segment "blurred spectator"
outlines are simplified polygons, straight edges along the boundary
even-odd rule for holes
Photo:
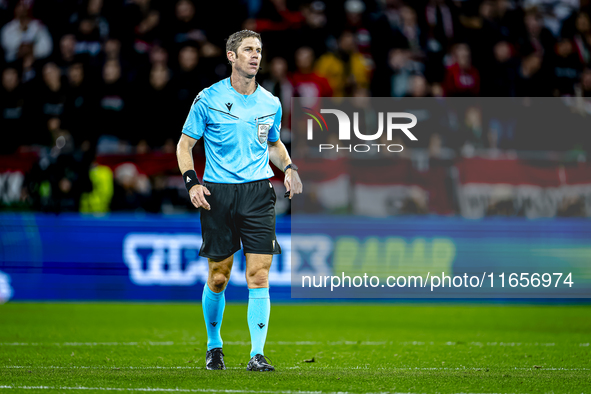
[[[19,1],[16,6],[14,12],[14,19],[2,27],[0,34],[0,38],[6,62],[12,62],[24,56],[23,51],[23,46],[30,45],[32,54],[35,59],[41,59],[45,58],[51,54],[53,47],[52,37],[46,27],[39,20],[33,19],[32,20],[30,2],[23,1]]]
[[[329,83],[325,78],[320,76],[313,71],[314,57],[314,51],[309,47],[300,47],[295,54],[295,59],[297,71],[291,75],[290,80],[294,88],[295,96],[308,98],[307,102],[307,106],[315,106],[317,102],[317,97],[332,97],[333,93]]]
[[[583,68],[583,64],[581,64],[577,55],[573,50],[572,42],[569,39],[563,38],[556,44],[555,51],[555,55],[552,62],[552,68],[553,86],[555,89],[554,96],[573,95],[574,93],[574,85],[579,80],[579,76]]]
[[[359,52],[366,58],[366,64],[370,64],[374,61],[371,56],[371,37],[370,32],[367,26],[368,23],[364,15],[366,7],[363,1],[359,0],[347,0],[344,5],[345,11],[345,23],[342,31],[347,30],[354,33]]]
[[[159,45],[153,45],[149,53],[149,61],[152,67],[157,66],[168,67],[168,53],[166,49]]]
[[[21,67],[21,81],[24,86],[31,86],[30,82],[36,81],[38,77],[38,69],[40,64],[35,58],[33,52],[33,46],[30,44],[22,44],[19,52],[23,56],[15,64],[20,63]]]
[[[100,30],[95,19],[90,18],[86,18],[79,21],[76,33],[76,53],[79,54],[86,55],[91,59],[95,57],[100,53],[102,45],[101,40]]]
[[[105,40],[109,35],[110,30],[108,21],[102,14],[104,2],[103,0],[88,0],[81,3],[82,5],[79,10],[73,13],[70,17],[70,24],[78,24],[85,20],[91,22],[97,28],[98,34],[101,40]]]
[[[464,155],[470,157],[475,149],[480,149],[488,147],[488,136],[486,135],[482,117],[482,112],[480,108],[475,106],[471,106],[466,109],[463,122],[460,126],[461,136],[460,142],[464,144],[461,148]]]
[[[111,201],[111,211],[142,211],[147,200],[150,189],[149,181],[146,176],[139,173],[136,166],[131,163],[125,163],[118,166],[115,170],[115,179],[113,197]]]
[[[304,22],[302,28],[297,31],[296,41],[298,46],[306,46],[312,49],[314,57],[317,57],[326,52],[329,47],[329,40],[331,35],[327,25],[326,4],[322,1],[314,1],[307,5],[302,6],[302,14],[304,17]]]
[[[170,131],[175,129],[171,125],[170,119],[166,114],[175,113],[176,109],[171,84],[171,73],[169,69],[160,65],[155,65],[151,68],[148,85],[142,88],[140,97],[136,104],[135,118],[137,122],[138,129],[143,131],[141,137],[145,141],[148,146],[158,148],[163,147],[173,134]],[[170,140],[168,146],[175,145]]]
[[[121,42],[117,39],[111,38],[106,40],[104,46],[103,45],[104,62],[111,60],[122,61],[121,54]]]
[[[429,85],[425,77],[419,74],[416,74],[411,77],[408,85],[407,96],[410,97],[429,97],[431,94]]]
[[[291,99],[294,95],[294,88],[288,77],[288,68],[287,61],[281,57],[274,57],[270,63],[270,72],[268,78],[265,79],[262,86],[274,95],[279,98],[282,104],[283,111],[282,120],[283,129],[289,125],[291,106]]]
[[[153,8],[151,0],[135,0],[126,5],[125,14],[130,31],[126,33],[126,37],[130,37],[132,42],[128,43],[132,46],[136,54],[142,55],[148,53],[153,42],[161,36],[160,13],[157,9]]]
[[[302,14],[298,11],[291,11],[287,6],[285,0],[271,0],[267,1],[261,1],[261,9],[256,13],[258,14],[256,19],[247,19],[244,24],[244,28],[256,31],[262,33],[271,31],[275,32],[298,28],[303,20]]]
[[[121,149],[125,150],[125,145],[128,143],[135,144],[140,137],[127,122],[129,113],[130,99],[128,92],[128,87],[123,79],[120,63],[116,60],[108,60],[103,67],[101,84],[97,94],[98,103],[94,104],[97,106],[95,114],[96,118],[92,122],[97,124],[92,137],[94,141],[100,135],[111,135],[117,137],[121,143]]]
[[[469,47],[465,44],[456,44],[453,48],[452,52],[453,64],[447,68],[445,79],[443,83],[443,88],[446,96],[477,96],[480,91],[480,76],[478,70],[471,65],[471,56]]]
[[[428,0],[424,13],[426,25],[428,30],[427,35],[429,40],[427,44],[433,52],[439,52],[446,49],[452,41],[454,37],[454,35],[458,33],[456,17],[452,9],[448,6],[444,0]]]
[[[508,97],[515,96],[515,87],[517,75],[517,69],[519,65],[518,60],[514,58],[513,53],[514,48],[507,41],[501,40],[494,45],[493,50],[493,59],[489,64],[482,67],[481,92],[484,96],[499,97]]]
[[[67,34],[62,36],[59,42],[59,53],[54,56],[55,60],[54,61],[60,68],[64,75],[69,66],[76,61],[76,40],[74,34]]]
[[[575,31],[573,37],[574,46],[580,62],[587,65],[591,64],[591,24],[589,16],[587,13],[579,13],[576,15],[575,26]]]
[[[413,75],[422,74],[424,70],[422,63],[416,61],[412,59],[410,50],[406,49],[394,49],[390,51],[389,64],[392,73],[388,85],[390,88],[387,96],[398,97],[403,97],[407,95],[411,87],[411,79]]]
[[[72,132],[75,144],[79,145],[84,141],[88,141],[87,132],[87,127],[88,121],[91,117],[91,101],[89,92],[90,87],[86,77],[83,63],[80,62],[71,64],[67,70],[67,78],[66,97],[64,113],[64,126]]]
[[[330,52],[321,56],[316,63],[315,70],[318,75],[325,77],[328,81],[335,97],[340,97],[351,96],[355,86],[363,88],[367,88],[369,84],[369,69],[365,63],[365,58],[358,52],[353,33],[346,31],[341,34],[338,43],[338,50],[334,53]]]
[[[214,81],[207,77],[211,74],[199,66],[200,61],[198,49],[193,43],[182,47],[178,55],[178,69],[175,74],[172,82],[172,86],[176,109],[175,121],[181,120],[184,122],[189,109],[192,104],[195,97],[201,90],[211,85]]]
[[[113,175],[112,170],[107,166],[99,165],[94,162],[89,172],[89,177],[92,184],[92,191],[88,192],[82,194],[80,200],[80,213],[105,213],[109,211],[113,194]]]
[[[54,212],[79,212],[80,197],[82,193],[91,191],[92,187],[88,174],[90,162],[89,160],[90,156],[84,152],[75,150],[73,142],[70,135],[67,131],[61,129],[60,121],[56,118],[51,118],[48,122],[48,128],[52,134],[53,146],[47,159],[49,164],[44,170],[45,175],[43,177],[47,179],[49,188],[46,192],[50,198],[43,200],[44,209]]]
[[[391,71],[389,65],[389,58],[392,49],[399,48],[408,48],[408,43],[406,39],[400,32],[401,22],[400,9],[402,5],[401,0],[386,0],[383,4],[383,8],[371,16],[371,21],[369,25],[371,37],[371,53],[375,66],[374,78],[371,90],[374,96],[389,96],[389,82]]]
[[[401,20],[400,25],[400,31],[405,38],[414,58],[421,58],[426,47],[426,37],[418,24],[417,16],[415,10],[408,6],[403,6],[400,11]]]
[[[488,65],[492,60],[493,53],[490,49],[497,42],[503,39],[503,35],[500,31],[497,18],[497,13],[498,3],[492,0],[483,0],[477,7],[477,2],[465,3],[462,8],[463,14],[459,17],[463,27],[462,35],[465,37],[465,42],[470,47],[471,51],[472,64],[480,70]],[[469,5],[473,4],[474,9]]]
[[[141,61],[136,64],[133,63],[133,59],[123,55],[122,50],[122,42],[116,38],[110,38],[105,41],[100,54],[97,58],[95,64],[99,67],[91,67],[94,69],[98,68],[100,74],[100,68],[108,61],[112,60],[118,62],[121,68],[122,75],[126,81],[130,82],[138,78],[138,74],[144,71],[145,67],[145,61]],[[97,72],[93,70],[93,74]]]
[[[563,0],[559,1],[549,0],[524,0],[523,5],[526,8],[535,7],[539,9],[541,14],[544,26],[551,31],[553,35],[557,36],[565,19],[574,11],[579,7],[580,0]]]
[[[31,109],[36,115],[31,121],[31,125],[33,129],[29,139],[32,144],[39,144],[48,146],[51,142],[45,128],[46,123],[49,118],[60,118],[64,113],[66,101],[66,90],[62,78],[60,70],[55,63],[49,62],[42,67],[42,82],[33,84],[34,90],[34,96],[29,100],[32,102]]]
[[[14,68],[7,68],[2,71],[2,76],[0,90],[0,127],[3,142],[0,146],[0,154],[6,154],[13,153],[24,140],[22,137],[22,132],[25,120],[23,116],[24,98],[24,94],[22,88],[19,84],[19,79],[18,70]]]
[[[546,82],[548,79],[544,77],[542,67],[542,57],[541,53],[533,49],[532,49],[522,57],[521,64],[518,70],[516,82],[516,86],[515,95],[519,97],[527,97],[532,96],[536,97],[541,96],[550,96],[552,87]]]
[[[201,28],[201,24],[197,21],[195,5],[190,0],[180,0],[176,3],[175,10],[175,19],[168,31],[170,42],[178,45],[185,44],[189,42],[193,42],[202,43],[206,41],[206,37]]]
[[[541,14],[537,8],[533,7],[526,10],[524,18],[525,32],[520,41],[521,45],[526,48],[531,48],[545,59],[549,57],[553,53],[553,49],[555,40],[553,35],[548,29],[544,27]]]
[[[515,5],[511,0],[495,0],[495,8],[496,12],[495,21],[501,40],[506,40],[509,42],[515,42],[520,32],[523,19],[523,10]]]

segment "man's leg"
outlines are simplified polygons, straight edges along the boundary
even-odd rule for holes
[[[275,369],[264,359],[264,346],[266,339],[268,328],[270,309],[269,286],[268,277],[273,255],[256,254],[246,253],[246,278],[249,290],[248,315],[248,322],[251,338],[251,360],[247,368],[250,370],[266,371]]]
[[[226,369],[223,360],[223,354],[221,350],[223,343],[220,333],[225,305],[225,289],[230,277],[233,261],[233,255],[223,260],[217,261],[208,258],[209,270],[208,279],[203,291],[202,304],[208,339],[207,344],[206,367],[209,369]]]
[[[270,310],[269,289],[268,275],[272,262],[273,255],[282,253],[275,232],[275,208],[276,195],[271,183],[266,180],[239,185],[238,196],[237,216],[240,220],[238,227],[243,248],[246,258],[246,278],[249,290],[248,317],[248,323],[252,342],[251,357],[246,370],[257,371],[274,371],[273,367],[264,356],[264,346],[267,334]]]

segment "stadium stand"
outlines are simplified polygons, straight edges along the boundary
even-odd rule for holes
[[[224,39],[243,27],[261,32],[265,49],[259,82],[282,100],[284,111],[282,139],[290,143],[290,97],[562,97],[575,114],[577,127],[560,142],[531,136],[536,127],[512,127],[511,117],[489,117],[476,106],[463,109],[458,127],[448,126],[424,139],[421,147],[406,150],[397,163],[396,193],[372,206],[379,211],[367,213],[355,203],[358,194],[379,188],[383,180],[356,180],[354,166],[346,179],[327,166],[326,179],[315,179],[305,203],[308,210],[378,215],[429,214],[480,217],[490,215],[525,216],[591,216],[591,181],[586,158],[590,148],[584,120],[591,112],[587,97],[591,97],[591,26],[589,1],[502,0],[456,1],[348,0],[344,1],[232,0],[222,2],[137,0],[0,0],[0,133],[0,209],[57,212],[192,212],[176,163],[174,149],[191,102],[199,91],[229,74]],[[342,199],[322,198],[327,187],[344,190]],[[194,150],[198,173],[205,160],[201,143]],[[496,160],[493,175],[481,165],[483,160]],[[524,191],[523,185],[537,185],[537,192]],[[315,159],[300,164],[303,174]],[[289,213],[289,206],[281,204],[282,213]],[[210,15],[223,15],[223,23]]]

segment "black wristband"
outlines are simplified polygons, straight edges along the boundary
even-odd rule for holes
[[[289,164],[284,168],[283,172],[285,173],[287,170],[288,169],[292,169],[294,171],[298,171],[299,169],[295,164],[291,163]]]
[[[188,192],[191,188],[196,185],[200,185],[201,184],[198,179],[196,172],[193,170],[187,170],[183,175],[183,179]]]

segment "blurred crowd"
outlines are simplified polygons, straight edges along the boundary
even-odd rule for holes
[[[305,1],[297,0],[229,0],[225,1],[165,0],[0,0],[0,132],[2,136],[0,155],[36,151],[41,159],[23,182],[25,199],[43,201],[42,182],[55,178],[46,194],[55,207],[55,194],[78,190],[73,201],[57,204],[61,210],[80,210],[80,195],[94,190],[91,171],[96,155],[121,154],[173,153],[188,111],[196,93],[230,74],[225,52],[225,39],[236,30],[249,29],[262,33],[263,61],[258,81],[282,101],[284,110],[282,139],[289,143],[290,97],[493,97],[552,96],[591,97],[591,28],[589,0],[420,0],[416,1],[388,0]],[[135,209],[147,203],[134,200],[130,203],[122,192],[107,209],[124,209],[126,201]],[[147,195],[156,186],[153,178],[132,187]],[[114,191],[125,190],[125,181],[115,177]],[[494,143],[484,138],[481,147],[488,148]],[[119,171],[123,180],[132,169]],[[194,154],[204,155],[198,145]],[[444,134],[439,142],[445,144],[448,140]]]

